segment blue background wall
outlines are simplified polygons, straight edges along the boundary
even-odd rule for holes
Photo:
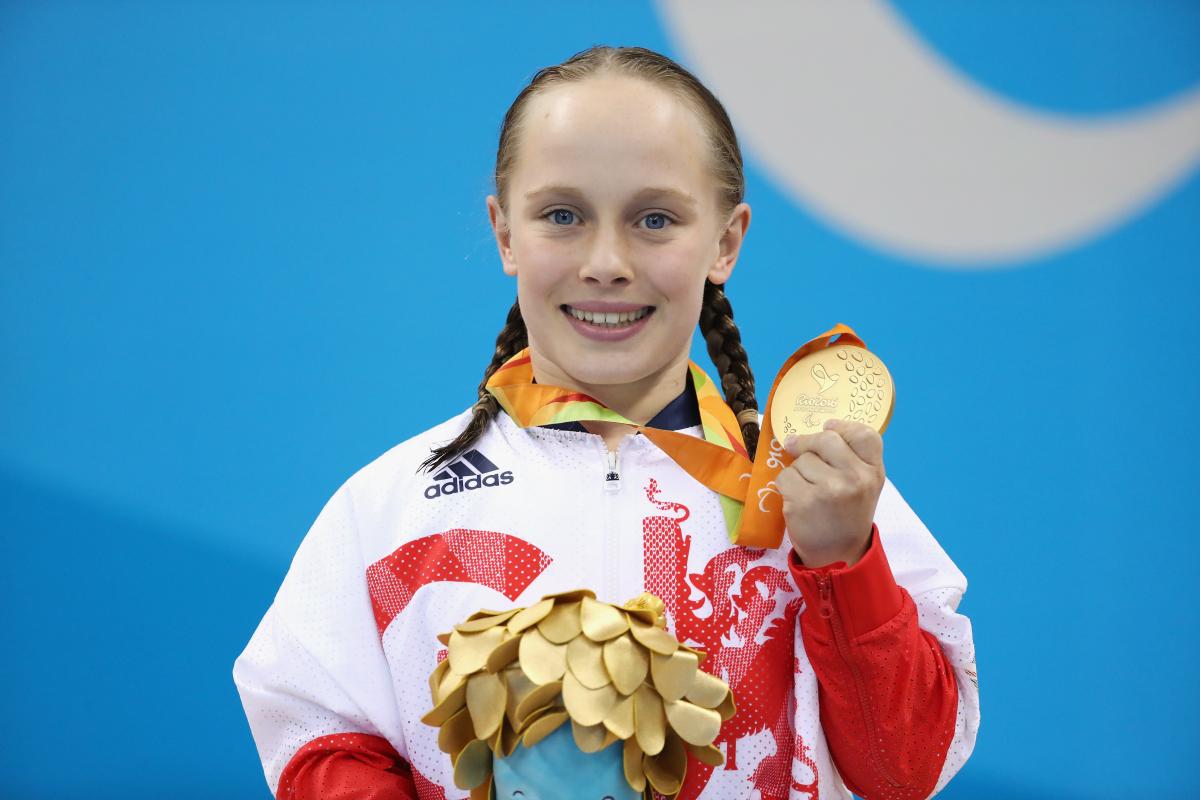
[[[12,798],[267,797],[267,790],[229,672],[319,507],[347,476],[391,445],[467,406],[515,288],[501,273],[483,210],[500,117],[533,71],[594,43],[637,44],[684,56],[655,5],[426,4],[124,3],[0,4],[0,578],[4,629],[0,794]],[[748,198],[756,214],[731,295],[762,384],[796,345],[838,320],[853,324],[887,361],[901,388],[887,443],[888,473],[972,581],[962,609],[975,620],[984,717],[976,753],[945,797],[1192,797],[1200,791],[1194,760],[1200,703],[1191,579],[1199,549],[1186,500],[1195,478],[1200,182],[1193,168],[1146,210],[1066,249],[989,269],[936,268],[852,240],[787,196],[748,151]],[[976,83],[1019,104],[1084,117],[1163,103],[1200,83],[1200,11],[1195,3],[1129,3],[899,4],[918,36]],[[780,308],[772,287],[818,266],[867,289],[851,298]]]

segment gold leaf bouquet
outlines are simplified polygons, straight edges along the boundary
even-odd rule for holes
[[[438,744],[452,758],[455,786],[470,790],[472,800],[487,800],[491,795],[493,758],[508,758],[519,745],[529,749],[569,721],[574,743],[582,753],[596,753],[621,740],[624,778],[633,789],[650,799],[652,790],[669,797],[678,793],[684,780],[688,754],[709,765],[720,766],[724,755],[713,744],[722,723],[735,713],[733,697],[727,683],[699,669],[705,654],[680,643],[665,628],[662,601],[648,593],[619,607],[598,601],[589,589],[548,595],[532,606],[504,611],[481,610],[440,638],[449,653],[429,677],[433,707],[421,720],[439,729]]]

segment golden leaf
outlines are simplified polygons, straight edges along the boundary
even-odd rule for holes
[[[590,598],[584,598],[582,602],[581,613],[582,630],[586,636],[594,641],[603,642],[618,636],[629,629],[629,620],[627,616],[612,605],[600,602]]]
[[[526,728],[522,736],[522,744],[527,748],[532,747],[556,729],[569,718],[567,712],[552,712],[541,715]]]
[[[643,767],[647,778],[654,790],[665,795],[673,795],[679,791],[685,775],[687,754],[683,744],[678,737],[670,736],[659,754],[643,757]]]
[[[585,636],[577,636],[567,644],[566,658],[568,667],[574,675],[584,686],[594,689],[599,688],[610,683],[610,677],[603,660],[604,646],[589,639]]]
[[[510,725],[515,728],[519,727],[519,718],[517,711],[520,704],[537,686],[524,675],[519,668],[506,669],[502,674],[506,684],[506,715]]]
[[[688,752],[699,761],[710,766],[717,767],[722,766],[725,762],[725,758],[721,750],[714,745],[710,744],[700,747],[688,744],[687,747]]]
[[[557,644],[564,644],[579,635],[581,629],[580,616],[580,601],[561,603],[556,603],[550,613],[538,623],[538,631],[548,640]]]
[[[508,620],[507,627],[509,632],[515,635],[538,623],[553,609],[555,603],[550,599],[544,599],[534,605],[523,609]]]
[[[503,757],[507,757],[512,754],[520,740],[520,736],[514,728],[507,721],[502,726],[499,752]]]
[[[626,780],[635,791],[644,792],[646,785],[646,779],[642,766],[643,754],[635,739],[629,738],[624,741],[623,752],[623,766]]]
[[[521,637],[508,635],[506,631],[507,637],[488,655],[485,666],[486,670],[490,672],[500,672],[510,665],[518,656]]]
[[[720,679],[708,673],[698,670],[695,677],[685,696],[688,700],[705,708],[717,708],[724,701],[730,690],[727,684]]]
[[[635,730],[633,712],[633,696],[619,698],[606,716],[603,722],[606,728],[619,738],[623,740],[628,739],[634,735]]]
[[[450,634],[448,659],[452,670],[462,675],[468,675],[481,669],[485,666],[488,655],[501,643],[507,634],[506,629],[498,627],[493,627],[481,632],[465,634],[455,630]]]
[[[643,608],[632,608],[627,605],[620,608],[629,618],[637,620],[647,625],[656,625],[660,617],[654,611]]]
[[[603,657],[605,666],[611,680],[621,694],[630,695],[644,682],[649,668],[648,654],[644,648],[635,642],[630,635],[626,634],[608,641],[604,645]]]
[[[457,787],[465,790],[474,788],[482,784],[490,778],[491,773],[492,753],[486,742],[475,738],[459,754],[453,763],[454,782]]]
[[[448,660],[444,659],[438,663],[433,671],[430,675],[428,682],[431,696],[431,703],[436,704],[439,699],[439,694],[438,689],[445,674],[449,669],[449,665]]]
[[[648,625],[636,619],[630,619],[630,629],[634,638],[646,648],[661,655],[671,655],[679,646],[678,641],[667,631],[654,625]]]
[[[437,695],[436,702],[439,703],[457,689],[465,683],[467,676],[459,674],[452,669],[447,669],[444,673],[440,684],[437,690]],[[443,662],[448,664],[448,660]]]
[[[611,683],[597,689],[586,688],[572,673],[568,672],[563,676],[563,703],[570,716],[581,724],[590,726],[600,724],[616,702],[618,695]]]
[[[548,594],[543,596],[544,599],[549,599],[557,603],[577,602],[586,597],[594,599],[596,596],[594,592],[588,589],[577,589],[556,593]]]
[[[527,694],[517,707],[515,712],[516,728],[521,731],[538,712],[555,704],[555,702],[562,690],[562,681],[556,681],[539,686]]]
[[[472,721],[468,710],[464,708],[451,716],[438,732],[438,745],[440,750],[451,755],[452,761],[470,741],[476,738]]]
[[[634,695],[634,714],[635,736],[642,751],[650,756],[659,753],[664,745],[666,729],[666,721],[661,696],[652,688],[643,684]]]
[[[680,648],[670,655],[651,654],[650,671],[655,686],[665,702],[677,700],[683,697],[694,681],[697,672],[698,660],[695,655]]]
[[[543,637],[537,629],[529,629],[521,636],[519,648],[519,659],[521,668],[530,679],[540,685],[560,680],[566,668],[566,645],[552,643]]]
[[[572,719],[572,733],[575,743],[581,751],[588,754],[598,752],[604,748],[608,733],[603,725],[584,726]]]
[[[466,683],[464,682],[421,717],[421,721],[429,725],[437,727],[442,725],[452,716],[465,706]]]
[[[506,690],[503,682],[499,676],[493,673],[476,673],[468,678],[466,689],[466,704],[474,725],[476,736],[480,739],[489,739],[496,731],[504,717]]]
[[[503,612],[483,611],[471,616],[468,620],[455,626],[454,630],[464,633],[478,633],[496,626],[506,621],[520,611],[520,607]]]
[[[510,609],[498,610],[482,608],[468,616],[467,621],[471,621],[479,619],[493,616],[511,611],[520,610],[518,609]]]
[[[715,710],[720,714],[722,721],[730,719],[736,712],[735,700],[731,690],[722,702]]]
[[[673,730],[687,743],[698,746],[703,746],[712,743],[719,733],[722,720],[717,711],[700,707],[685,700],[678,700],[664,703],[665,714]]]
[[[500,722],[497,726],[495,732],[487,739],[489,747],[494,754],[501,751],[503,732],[506,726],[505,718],[501,714]]]

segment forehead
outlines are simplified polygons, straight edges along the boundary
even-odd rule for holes
[[[647,186],[666,186],[680,189],[699,199],[708,197],[716,185],[705,129],[693,109],[670,92],[639,79],[622,76],[601,76],[552,87],[532,98],[525,112],[510,186],[517,194],[546,184],[575,186],[584,191],[625,193]]]

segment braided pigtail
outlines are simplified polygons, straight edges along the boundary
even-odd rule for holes
[[[430,456],[421,464],[420,470],[431,471],[457,456],[476,442],[500,410],[498,402],[486,389],[487,381],[500,367],[517,353],[528,346],[527,330],[518,305],[515,301],[508,314],[505,325],[496,339],[496,346],[492,360],[486,369],[478,390],[478,399],[473,407],[471,421],[458,437],[444,446],[432,449]]]
[[[726,402],[737,417],[746,447],[752,460],[755,454],[760,433],[754,377],[741,341],[740,332],[734,323],[731,305],[721,286],[706,281],[699,323],[710,357],[718,369]]]

